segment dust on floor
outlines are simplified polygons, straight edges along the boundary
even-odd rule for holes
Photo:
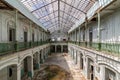
[[[35,75],[33,79],[34,80],[70,80],[71,78],[70,77],[70,73],[69,73],[63,69],[58,66],[54,65],[44,65],[44,68],[43,68],[35,73]]]
[[[33,80],[86,80],[84,76],[83,76],[79,67],[80,66],[77,66],[74,62],[74,61],[69,54],[54,54],[48,57],[48,58],[42,66],[41,64],[41,67],[39,71],[35,72],[35,75]]]

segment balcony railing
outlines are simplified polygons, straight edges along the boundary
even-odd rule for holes
[[[77,42],[71,41],[68,43],[72,43],[82,47],[93,49],[99,51],[103,51],[108,52],[114,54],[112,53],[120,55],[120,44],[116,43],[102,43],[88,42],[83,41],[85,42]]]
[[[0,55],[3,55],[9,53],[20,51],[24,50],[35,47],[43,45],[48,43],[48,41],[44,41],[42,42],[16,42],[4,43],[0,43]]]

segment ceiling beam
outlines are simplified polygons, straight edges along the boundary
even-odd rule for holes
[[[41,24],[43,24],[52,20],[56,18],[59,18],[57,17],[59,16],[55,17],[46,21]],[[69,20],[66,21],[74,24],[75,23]],[[66,20],[65,18],[60,16],[61,19]]]
[[[60,0],[58,0],[58,24],[60,28]]]
[[[30,12],[32,13],[42,8],[54,3],[58,1],[56,0],[43,6],[32,11]]]
[[[87,13],[83,11],[67,3],[61,0],[60,1],[73,8],[85,14]]]
[[[46,21],[41,24],[43,24],[52,20],[56,18],[59,18],[57,17],[59,16],[55,17]]]
[[[79,19],[69,14],[64,11],[60,10],[62,12],[76,19],[76,20],[80,20]]]
[[[41,19],[47,16],[49,16],[49,15],[54,13],[58,11],[57,9],[56,11],[54,11],[46,15],[39,18],[37,19]]]

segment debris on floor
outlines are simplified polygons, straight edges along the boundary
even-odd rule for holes
[[[74,61],[69,54],[63,53],[61,54],[54,54],[48,57],[45,61],[45,63],[40,66],[40,70],[36,71],[33,79],[31,80],[86,80],[82,73],[81,72],[81,71],[78,65],[76,65]]]
[[[63,69],[58,66],[54,65],[45,65],[45,67],[41,70],[39,70],[38,73],[37,71],[35,75],[37,75],[32,79],[35,80],[70,80],[70,73],[69,73]]]

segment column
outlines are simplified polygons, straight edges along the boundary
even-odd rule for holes
[[[101,19],[100,21],[100,13],[98,11],[97,15],[98,13],[98,37],[97,35],[98,39],[98,48],[100,51],[101,47],[101,33],[100,28],[101,24],[100,26],[101,21],[100,23]]]
[[[30,29],[29,27],[30,31],[30,41],[29,39],[30,43],[32,40],[32,22],[30,21],[29,25]]]
[[[17,80],[21,80],[21,65],[19,63],[17,66]]]
[[[80,26],[79,28],[79,35],[78,33],[79,39],[79,43],[80,41],[80,34],[81,36],[80,31]]]
[[[16,39],[15,44],[15,50],[18,51],[18,46],[16,41],[18,41],[18,40],[17,36],[18,38],[17,33],[18,21],[18,11],[16,9],[15,14],[15,41]]]
[[[47,57],[47,49],[46,48],[44,49],[45,55],[45,60]]]
[[[44,64],[44,48],[42,51],[42,61]]]
[[[28,75],[31,79],[34,75],[33,64],[33,56],[28,58],[27,57],[28,69]]]
[[[75,40],[77,43],[77,28],[75,31],[76,40]]]
[[[76,53],[75,57],[76,55],[76,65],[77,63],[77,50]]]
[[[37,61],[36,64],[37,69],[41,68],[40,67],[40,54],[38,52],[37,54],[36,58],[37,56],[36,61]]]

